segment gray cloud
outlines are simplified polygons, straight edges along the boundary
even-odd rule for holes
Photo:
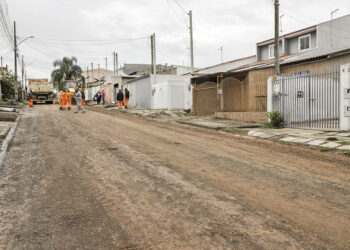
[[[8,0],[9,11],[12,19],[17,21],[18,31],[19,36],[24,37],[32,35],[37,37],[21,45],[21,51],[25,56],[25,61],[33,64],[28,67],[28,72],[31,77],[48,77],[52,67],[52,60],[67,55],[73,55],[78,57],[79,63],[82,67],[87,67],[93,61],[95,65],[100,64],[104,68],[104,58],[108,56],[110,69],[112,65],[112,51],[118,51],[120,58],[120,63],[150,63],[150,43],[148,38],[125,42],[115,40],[113,44],[110,39],[136,38],[147,37],[154,32],[157,38],[157,62],[162,63],[187,65],[189,41],[187,15],[175,4],[174,0],[33,0]],[[193,9],[195,56],[195,66],[203,67],[221,62],[218,47],[224,46],[224,60],[230,60],[241,57],[255,54],[255,43],[273,37],[273,0],[247,0],[243,1],[225,0],[210,1],[206,0],[177,0],[186,10]],[[350,13],[350,7],[347,0],[319,1],[314,0],[308,1],[295,0],[293,1],[281,0],[281,13],[286,15],[282,20],[283,32],[287,32],[330,19],[330,10],[340,8],[338,16]],[[4,51],[5,63],[12,65],[11,51]],[[102,42],[89,40],[107,40]],[[2,40],[1,44],[7,45]]]

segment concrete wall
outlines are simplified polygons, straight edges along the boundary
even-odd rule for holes
[[[157,83],[152,85],[152,109],[167,109],[171,110],[180,109],[190,109],[192,105],[192,89],[190,85],[189,77],[171,77],[172,79],[160,82],[162,80],[157,77]]]
[[[325,49],[323,50],[339,49],[343,48],[350,47],[350,36],[349,32],[350,22],[350,14],[342,17],[317,25],[318,37],[318,47]],[[333,37],[333,47],[331,47],[331,33]]]
[[[127,87],[130,93],[129,104],[131,106],[138,106],[145,109],[151,109],[152,107],[151,78],[147,77],[127,84]]]
[[[169,109],[184,109],[188,108],[192,106],[192,101],[191,88],[189,88],[189,81],[187,76],[165,75],[152,75],[145,78],[135,79],[134,81],[127,83],[125,87],[127,87],[130,93],[129,105],[134,106],[138,106],[142,108],[149,109]],[[176,100],[181,100],[181,105],[178,105]],[[191,93],[184,93],[185,89]],[[180,87],[181,89],[180,93],[178,93]]]
[[[114,103],[115,103],[115,96],[114,98],[115,93],[113,92],[115,92],[114,85],[112,84],[104,84],[100,85],[100,87],[101,94],[104,89],[105,93],[105,101],[107,104]]]

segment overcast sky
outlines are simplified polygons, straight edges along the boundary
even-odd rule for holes
[[[52,67],[53,60],[65,56],[77,56],[78,64],[84,69],[93,62],[95,68],[100,63],[100,67],[105,67],[105,58],[108,57],[108,68],[113,69],[112,55],[113,51],[117,51],[119,55],[119,64],[130,63],[150,63],[150,38],[151,33],[156,33],[157,63],[163,63],[185,65],[189,64],[189,49],[188,16],[185,12],[191,9],[193,13],[195,66],[203,67],[220,63],[220,53],[218,49],[223,46],[224,61],[230,60],[255,54],[255,44],[259,42],[273,37],[274,31],[273,21],[274,13],[273,0],[246,0],[242,1],[232,0],[177,0],[178,4],[174,0],[20,0],[7,0],[8,10],[11,20],[17,22],[17,33],[19,37],[36,36],[20,45],[20,52],[24,55],[27,66],[28,77],[49,77]],[[339,8],[334,17],[342,16],[350,13],[350,5],[349,0],[280,0],[281,4],[282,26],[283,33],[289,32],[325,21],[330,20],[330,11]],[[3,37],[0,43],[1,53],[4,57],[4,64],[8,64],[12,70],[13,64],[13,54]]]

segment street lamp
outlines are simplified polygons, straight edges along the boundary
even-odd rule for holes
[[[21,42],[17,44],[17,47],[24,42],[29,39],[34,38],[34,36],[30,36],[25,38],[21,41]]]

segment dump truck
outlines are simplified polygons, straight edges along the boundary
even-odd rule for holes
[[[72,80],[66,80],[65,83],[65,90],[71,93],[72,93],[72,104],[76,104],[76,101],[74,95],[75,97],[75,93],[76,89],[78,86],[76,82]]]
[[[40,103],[45,103],[52,104],[54,100],[53,85],[48,79],[28,79],[29,89],[31,91],[34,105],[35,104]]]

